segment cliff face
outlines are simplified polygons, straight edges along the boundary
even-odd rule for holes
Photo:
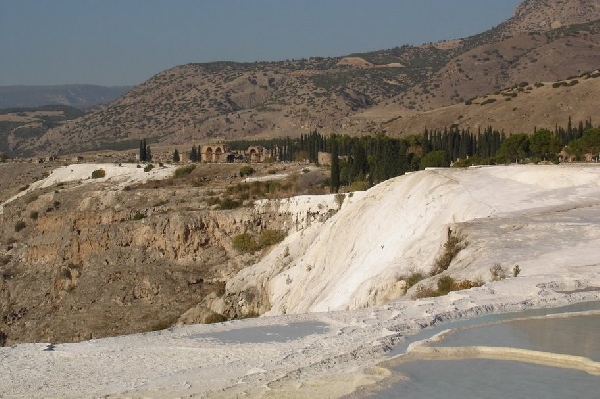
[[[33,341],[66,342],[111,335],[124,334],[168,327],[179,315],[205,295],[220,288],[221,282],[249,262],[249,257],[239,257],[231,248],[231,236],[262,227],[261,217],[247,208],[239,211],[217,212],[203,210],[171,212],[164,206],[134,210],[121,204],[128,202],[121,194],[105,195],[101,192],[80,192],[74,198],[59,200],[61,194],[49,194],[27,204],[27,199],[10,206],[12,211],[3,216],[3,274],[0,290],[1,329],[8,337],[8,343]],[[37,220],[25,220],[27,226],[20,232],[9,232],[18,221],[14,215],[38,212]],[[36,211],[42,203],[61,203],[54,208]]]
[[[410,297],[427,287],[439,287],[440,276],[434,276],[442,258],[448,256],[452,233],[462,248],[443,273],[443,277],[472,282],[494,280],[489,265],[500,265],[508,270],[518,264],[527,276],[569,273],[595,269],[597,262],[596,249],[600,241],[599,217],[600,169],[593,165],[514,165],[476,168],[434,168],[390,179],[360,194],[346,199],[340,211],[322,225],[292,234],[254,265],[244,269],[227,282],[224,295],[219,298],[207,298],[204,306],[218,312],[257,312],[268,315],[296,314],[365,308],[382,304],[406,295]],[[416,276],[418,284],[408,283]]]
[[[307,196],[286,200],[261,200],[233,210],[216,210],[207,205],[207,198],[214,198],[228,186],[231,179],[219,184],[220,178],[214,178],[214,183],[199,187],[171,179],[139,185],[122,185],[108,181],[84,184],[78,181],[58,182],[44,188],[37,188],[4,205],[0,220],[0,331],[5,346],[20,342],[66,342],[167,328],[177,322],[184,313],[198,304],[207,296],[220,297],[224,291],[225,283],[243,268],[257,261],[263,253],[240,254],[232,247],[232,238],[245,232],[257,237],[265,230],[297,231],[331,216],[339,206],[333,196]],[[188,318],[187,322],[203,322],[208,314]],[[245,314],[228,312],[228,317],[241,317]],[[47,178],[56,180],[57,171]]]

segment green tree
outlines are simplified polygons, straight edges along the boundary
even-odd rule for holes
[[[597,156],[600,151],[600,128],[595,128],[593,129],[589,129],[584,132],[582,138],[584,149],[586,153],[590,153],[594,156]]]
[[[577,159],[581,159],[581,158],[586,151],[585,149],[586,147],[583,138],[579,138],[580,139],[571,140],[565,148],[565,151],[567,154],[576,156]]]
[[[177,149],[175,149],[173,153],[173,154],[172,158],[174,163],[180,162],[180,157],[179,153]]]
[[[352,159],[351,164],[349,169],[349,173],[348,180],[352,182],[359,179],[363,179],[366,174],[368,170],[368,167],[366,151],[362,143],[359,141],[354,147],[352,153]]]
[[[194,146],[193,145],[189,154],[189,158],[191,162],[198,162],[198,151],[195,145]]]
[[[505,139],[501,144],[496,156],[497,162],[517,162],[526,158],[529,153],[529,136],[526,134],[514,134]]]
[[[145,138],[140,141],[139,159],[141,163],[147,161],[147,155],[146,150],[147,146],[146,144],[146,140]]]
[[[340,181],[340,170],[338,148],[338,143],[336,135],[332,135],[331,138],[331,179],[330,177],[331,182],[330,189],[331,193],[336,193],[339,191]]]
[[[433,151],[426,154],[421,158],[420,165],[420,169],[423,170],[429,167],[448,167],[449,163],[446,157],[445,151]]]
[[[546,129],[540,129],[533,134],[530,138],[530,149],[533,156],[543,160],[552,160],[556,159],[557,155],[560,151],[562,147],[562,143],[560,139],[550,131]]]

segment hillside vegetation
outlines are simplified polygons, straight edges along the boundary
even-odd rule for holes
[[[46,153],[69,153],[88,150],[135,148],[139,139],[147,138],[149,143],[168,145],[223,140],[292,137],[317,129],[325,133],[370,134],[386,131],[391,136],[420,132],[390,125],[389,121],[410,117],[415,126],[427,125],[417,115],[508,89],[522,83],[556,82],[595,70],[600,64],[600,10],[594,0],[532,0],[523,2],[508,21],[483,33],[466,38],[414,46],[404,44],[391,49],[351,54],[346,57],[315,57],[307,59],[248,63],[222,62],[183,65],[161,72],[102,109],[50,130],[38,139],[14,146],[13,154]],[[548,120],[534,115],[510,119],[513,123],[524,122],[538,126]],[[591,117],[593,108],[592,103],[582,103],[579,112]],[[561,96],[570,102],[575,94],[561,87]],[[542,100],[531,95],[531,102]]]

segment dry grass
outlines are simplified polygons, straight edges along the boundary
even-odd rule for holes
[[[447,270],[451,263],[458,253],[468,245],[468,241],[463,236],[456,232],[452,232],[449,236],[447,241],[444,245],[444,252],[436,259],[435,264],[433,269],[430,273],[431,277],[437,275]]]
[[[453,291],[459,291],[481,286],[485,283],[482,279],[470,280],[466,279],[457,281],[453,277],[446,275],[439,278],[437,282],[437,289],[423,284],[418,285],[411,298],[416,299],[430,297],[434,297],[446,295]]]

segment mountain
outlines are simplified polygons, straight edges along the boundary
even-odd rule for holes
[[[571,79],[555,82],[522,83],[484,96],[477,97],[465,102],[401,117],[390,117],[381,123],[381,131],[402,133],[421,132],[426,128],[441,128],[455,126],[473,131],[490,126],[503,130],[507,133],[532,133],[537,128],[546,128],[554,130],[555,126],[566,127],[570,116],[575,123],[591,119],[595,127],[598,123],[596,116],[596,106],[600,101],[600,72],[596,70]]]
[[[33,155],[31,148],[38,145],[38,140],[50,129],[60,126],[66,121],[82,117],[86,112],[66,105],[47,105],[30,108],[22,108],[0,109],[0,153],[10,156],[29,156]]]
[[[110,102],[127,92],[132,87],[128,86],[121,86],[109,87],[93,85],[76,85],[34,86],[0,86],[0,108],[24,108],[37,107],[47,105],[67,105],[76,108],[83,109]]]
[[[475,98],[501,92],[522,84],[553,83],[594,71],[600,64],[600,13],[597,2],[592,0],[530,0],[522,3],[509,20],[485,32],[467,38],[417,46],[405,45],[391,49],[338,57],[249,63],[220,62],[179,66],[158,74],[100,110],[50,130],[34,143],[27,144],[28,152],[70,153],[75,151],[135,147],[142,137],[154,145],[192,144],[207,141],[295,136],[317,128],[325,133],[372,134],[383,132],[391,135],[420,134],[418,115],[448,106],[466,103]],[[389,122],[408,118],[415,122],[411,130],[397,129]],[[548,117],[535,120],[529,118],[511,119],[511,123],[525,122],[538,126],[548,122]],[[583,102],[581,113],[592,115],[593,103]],[[566,101],[572,92],[561,86],[554,93],[560,91]],[[581,81],[581,88],[591,82]]]
[[[513,17],[500,26],[501,30],[506,34],[513,35],[529,32],[538,31],[545,31],[571,25],[592,21],[600,18],[600,5],[597,1],[581,0],[525,0],[515,10]]]
[[[415,86],[380,107],[393,111],[427,111],[450,105],[464,102],[474,97],[491,93],[517,85],[523,82],[554,82],[595,70],[600,64],[600,19],[589,23],[574,25],[545,32],[533,32],[521,34],[493,43],[477,45],[470,49],[465,45],[465,51],[454,57],[443,67],[432,75],[421,85]]]

